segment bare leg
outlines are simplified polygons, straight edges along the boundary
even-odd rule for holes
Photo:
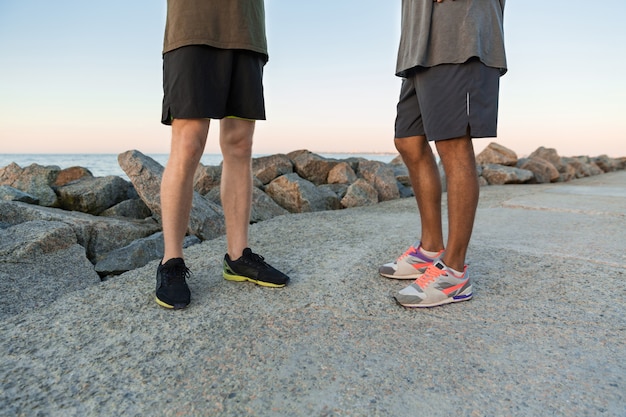
[[[163,264],[171,258],[183,258],[182,243],[187,231],[193,195],[193,177],[205,147],[210,121],[206,119],[175,119],[172,124],[171,152],[162,177],[160,196],[162,213],[162,222],[165,248]]]
[[[479,197],[479,188],[473,144],[470,135],[448,140],[436,141],[436,147],[444,167],[447,179],[448,217],[448,238],[446,250],[443,260],[446,265],[458,271],[463,271],[466,254],[471,236]]]
[[[252,186],[251,162],[253,137],[255,125],[255,121],[228,118],[221,120],[220,128],[220,144],[223,157],[223,161],[220,194],[225,217],[227,238],[227,250],[231,259],[236,260],[242,255],[243,251],[248,245],[248,230],[250,219]]]
[[[425,136],[413,136],[415,137],[395,138],[395,147],[400,153],[409,171],[409,175],[417,203],[421,224],[421,237],[422,247],[428,251],[438,252],[444,248],[442,226],[441,202],[442,186],[436,160]]]

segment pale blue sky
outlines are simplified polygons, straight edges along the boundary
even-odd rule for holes
[[[169,128],[159,124],[161,99],[161,53],[166,1],[147,0],[92,2],[86,1],[0,0],[0,148],[2,153],[118,153],[133,148],[148,153],[166,153],[169,148]],[[264,72],[268,121],[258,123],[254,153],[286,152],[304,148],[318,152],[393,152],[393,124],[400,81],[394,74],[399,31],[400,0],[320,0],[313,2],[293,0],[266,0],[266,9],[270,60]],[[563,155],[626,155],[626,82],[622,73],[626,65],[626,2],[619,0],[591,1],[587,0],[508,0],[505,12],[505,32],[509,71],[501,80],[499,138],[476,140],[477,152],[493,140],[524,156],[540,146],[553,147]],[[206,152],[219,153],[216,137],[218,124],[214,122]]]

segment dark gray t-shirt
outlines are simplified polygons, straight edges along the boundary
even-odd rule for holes
[[[445,0],[441,3],[437,3],[432,0],[402,0],[402,29],[396,69],[396,75],[404,77],[417,67],[430,67],[442,64],[460,64],[473,57],[478,57],[485,65],[500,69],[501,74],[505,73],[507,68],[504,44],[503,15],[505,0]]]
[[[163,53],[188,45],[207,45],[224,49],[243,49],[258,52],[266,56],[268,55],[265,28],[264,0],[167,0],[167,16],[164,40]]]

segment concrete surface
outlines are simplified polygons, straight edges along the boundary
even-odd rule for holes
[[[166,311],[153,302],[155,262],[89,289],[73,292],[45,308],[4,318],[0,326],[0,416],[626,416],[626,171],[557,184],[483,187],[468,260],[474,283],[474,300],[431,309],[407,310],[396,305],[388,293],[409,283],[379,278],[376,267],[403,252],[420,235],[414,199],[395,200],[367,208],[284,216],[251,226],[251,247],[293,277],[291,285],[281,290],[222,280],[220,265],[226,241],[222,238],[186,249],[186,258],[191,270],[192,304],[184,311]]]

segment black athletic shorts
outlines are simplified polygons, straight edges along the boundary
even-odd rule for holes
[[[253,51],[234,49],[222,49],[201,45],[191,45],[182,47],[163,54],[163,91],[162,123],[170,126],[173,119],[196,119],[200,118],[221,119],[228,117],[235,117],[253,120],[265,120],[265,109],[262,79],[266,57],[262,54]]]
[[[477,59],[472,59],[462,64],[445,64],[419,70],[410,77],[403,79],[395,124],[395,138],[401,138],[415,136],[425,136],[430,141],[450,139],[465,136],[469,130],[470,137],[495,137],[497,132],[497,120],[500,70],[487,66]]]

